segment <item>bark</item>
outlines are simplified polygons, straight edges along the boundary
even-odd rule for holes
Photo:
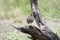
[[[39,28],[38,28],[35,26],[30,25],[25,27],[26,28],[22,27],[16,28],[17,27],[13,26],[14,28],[24,33],[31,35],[32,36],[28,38],[31,38],[33,40],[60,40],[60,37],[59,39],[58,35],[53,32],[52,31],[52,30],[47,27],[46,26],[45,24],[42,20],[41,14],[39,10],[38,6],[37,2],[38,4],[37,0],[30,0],[32,12],[32,14]],[[40,27],[40,25],[44,25],[46,27],[42,27],[45,29],[39,29]]]
[[[38,29],[36,26],[32,26],[31,25],[27,26],[25,28],[23,27],[16,28],[14,25],[13,27],[19,31],[20,31],[27,34],[31,35],[32,36],[28,38],[31,38],[33,40],[60,40],[60,38],[57,36],[59,35],[57,35],[51,31],[48,27],[42,30]],[[48,29],[50,31],[45,30]]]

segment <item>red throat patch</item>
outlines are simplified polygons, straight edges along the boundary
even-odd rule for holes
[[[30,14],[31,16],[33,15],[31,14]]]

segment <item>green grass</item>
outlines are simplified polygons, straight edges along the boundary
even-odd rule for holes
[[[1,11],[0,11],[0,18],[3,19],[5,18],[6,19],[7,18],[8,19],[17,17],[18,18],[17,16],[19,15],[19,18],[21,16],[22,13],[24,15],[26,16],[26,15],[29,15],[31,13],[31,8],[30,8],[29,0],[12,0],[12,1],[11,0],[8,1],[8,0],[1,0],[1,2],[0,2],[1,4],[0,4],[0,9]],[[41,13],[43,15],[43,17],[45,17],[46,18],[47,17],[47,19],[49,18],[50,20],[51,18],[60,18],[60,11],[59,11],[59,7],[60,7],[59,3],[60,4],[60,1],[59,0],[55,1],[55,0],[38,0],[39,3],[39,9],[40,9]],[[17,13],[17,15],[15,15],[15,12]],[[18,9],[16,10],[16,9]],[[19,10],[17,11],[17,10]],[[50,18],[51,17],[51,18]]]
[[[16,40],[32,40],[30,39],[24,34],[20,32],[14,31],[16,32],[14,32],[10,35],[7,36],[7,39]]]
[[[0,22],[0,40],[30,40],[32,39],[28,38],[26,34],[22,33],[19,31],[15,29],[10,25],[14,23],[6,22]],[[21,26],[22,25],[18,24],[19,25]],[[17,27],[17,24],[16,25]]]
[[[23,20],[25,20],[25,17],[29,15],[31,13],[31,9],[30,5],[29,0],[0,0],[0,20],[4,20],[5,19],[10,20],[8,19],[13,19],[15,23],[23,23]],[[41,14],[45,19],[50,20],[54,18],[59,18],[60,20],[60,0],[55,1],[57,0],[38,0],[39,8],[41,12]],[[5,36],[2,34],[0,34],[0,38],[5,38],[13,40],[29,40],[31,39],[27,38],[25,34],[19,32],[19,33],[16,31],[15,31],[9,35],[5,35]],[[60,30],[59,32],[60,28],[56,28],[57,29],[53,31],[55,31],[59,34],[57,35],[60,35]],[[54,27],[51,28],[55,29]]]
[[[0,39],[3,40],[32,40],[29,38],[24,34],[20,32],[15,31],[9,34],[4,34],[0,33]]]

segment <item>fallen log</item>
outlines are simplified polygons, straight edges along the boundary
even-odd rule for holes
[[[42,18],[38,7],[37,0],[30,0],[31,7],[32,11],[33,18],[35,19],[36,23],[37,24],[39,28],[38,28],[35,26],[30,25],[25,27],[26,28],[22,27],[18,27],[18,28],[14,26],[13,27],[19,31],[20,31],[24,33],[28,34],[32,37],[27,37],[30,38],[33,40],[60,40],[59,36],[52,31],[52,30],[47,27],[46,26],[45,23],[42,21]],[[41,29],[41,26],[39,25],[42,25],[46,27],[43,27],[43,29]]]
[[[47,27],[44,29],[41,30],[34,26],[31,26],[31,25],[27,26],[25,28],[24,27],[19,27],[19,28],[17,28],[15,26],[13,26],[15,29],[17,29],[17,30],[22,32],[31,35],[31,37],[28,38],[31,38],[32,40],[60,40],[59,36],[51,31],[51,30]],[[47,31],[46,29],[48,29]],[[49,30],[49,31],[48,30]]]

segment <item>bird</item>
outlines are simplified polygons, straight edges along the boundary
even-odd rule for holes
[[[32,14],[30,14],[27,18],[27,23],[30,24],[34,22],[34,19]]]

